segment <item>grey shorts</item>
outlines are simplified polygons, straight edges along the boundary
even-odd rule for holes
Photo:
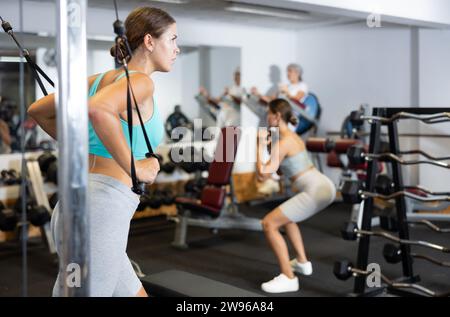
[[[332,181],[327,177],[316,169],[311,169],[297,179],[293,185],[296,189],[300,192],[283,203],[279,207],[287,218],[293,222],[300,222],[305,220],[322,210],[332,203],[334,201],[336,193],[336,188]]]
[[[90,225],[89,234],[90,270],[88,274],[91,295],[98,297],[109,297],[114,296],[127,297],[136,296],[142,285],[135,272],[127,255],[126,251],[130,222],[139,202],[139,197],[133,193],[129,187],[114,178],[100,174],[89,174],[88,189],[88,208]],[[62,230],[62,224],[59,219],[59,208],[58,203],[53,212],[51,222],[51,229],[58,254],[60,250],[59,244]],[[53,296],[61,296],[59,283],[62,276],[60,271],[53,290]]]

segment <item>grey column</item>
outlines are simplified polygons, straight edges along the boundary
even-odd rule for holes
[[[58,23],[57,27],[58,67],[57,116],[57,132],[59,144],[58,188],[60,200],[59,204],[62,229],[62,235],[57,243],[60,257],[60,275],[61,279],[60,292],[65,296],[89,296],[89,241],[87,200],[88,154],[87,78],[86,61],[86,0],[58,0],[57,5]]]

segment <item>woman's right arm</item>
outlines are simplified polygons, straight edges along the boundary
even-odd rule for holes
[[[89,118],[96,133],[107,150],[122,169],[129,175],[131,174],[130,169],[131,164],[130,149],[122,129],[119,115],[127,110],[127,83],[126,79],[122,79],[103,88],[89,99]],[[137,73],[130,76],[131,85],[138,105],[149,104],[153,94],[153,83],[147,75]],[[159,170],[159,163],[157,159],[153,158],[140,160],[135,162],[136,166],[136,172],[139,180],[148,183],[153,182]]]
[[[56,131],[57,132],[56,116],[55,101],[54,94],[52,93],[38,100],[31,104],[27,111],[28,115],[32,117],[43,130],[54,139],[57,139]]]
[[[39,99],[29,106],[27,111],[28,115],[32,117],[45,132],[50,135],[53,139],[57,140],[57,127],[56,118],[55,97],[54,93],[52,93]],[[88,82],[88,87],[90,87],[97,76],[98,75],[94,75],[89,77]]]

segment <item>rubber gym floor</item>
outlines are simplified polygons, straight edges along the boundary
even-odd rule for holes
[[[190,227],[189,232],[190,249],[186,250],[177,250],[170,246],[174,231],[174,224],[162,218],[132,221],[128,247],[128,256],[138,263],[145,275],[171,269],[183,270],[252,291],[264,294],[259,287],[261,282],[269,280],[279,273],[275,257],[266,243],[263,233],[237,230],[221,230],[215,235],[209,229]],[[344,282],[336,279],[333,274],[333,261],[345,258],[355,261],[356,257],[357,243],[352,241],[344,241],[340,236],[339,230],[343,223],[350,218],[350,206],[340,203],[336,203],[300,225],[306,247],[307,254],[312,262],[314,271],[313,275],[308,277],[300,277],[300,290],[295,293],[287,293],[275,296],[344,296],[353,289],[353,278]],[[56,262],[39,239],[30,240],[28,254],[28,296],[50,296],[57,271]],[[21,296],[21,253],[17,242],[0,243],[0,296]],[[419,274],[422,280],[420,284],[434,290],[443,291],[450,289],[450,270],[444,267],[440,267],[419,259],[414,262],[415,274]],[[382,248],[387,241],[381,238],[371,238],[370,261],[381,264],[382,273],[392,278],[401,276],[401,264],[387,264],[382,255]],[[411,228],[411,239],[425,240],[446,246],[450,244],[448,234],[438,234],[422,226]],[[262,217],[275,206],[272,202],[267,204],[250,207],[244,203],[239,207],[245,215]],[[448,261],[448,255],[416,246],[414,250],[427,254],[443,261]]]

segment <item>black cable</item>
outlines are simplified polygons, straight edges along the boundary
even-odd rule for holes
[[[116,20],[120,20],[119,19],[118,11],[117,0],[114,0],[114,4],[116,16]]]
[[[136,173],[132,144],[133,125],[132,120],[132,101],[134,102],[135,108],[139,118],[140,123],[148,150],[146,154],[147,158],[153,157],[158,158],[158,155],[155,154],[150,143],[135,96],[132,89],[127,62],[127,57],[128,55],[131,59],[132,53],[129,43],[125,34],[125,29],[123,23],[119,19],[118,9],[116,0],[114,0],[114,5],[117,20],[113,24],[114,32],[116,35],[115,44],[116,42],[115,57],[117,63],[121,64],[125,71],[127,83],[127,118],[129,131],[130,143],[131,163],[130,172],[133,186],[131,188],[134,193],[141,195],[145,192],[145,188],[146,184],[138,181]],[[126,54],[121,53],[119,56],[120,44],[125,44]]]
[[[0,17],[1,25],[5,33],[11,36],[11,37],[16,44],[19,49],[21,55],[20,56],[24,58],[29,66],[35,79],[38,83],[41,90],[44,95],[48,95],[47,91],[39,75],[40,74],[45,78],[50,85],[54,87],[54,83],[45,73],[38,65],[33,62],[27,49],[23,48],[17,39],[14,34],[13,29],[9,22],[5,21],[2,17]]]

